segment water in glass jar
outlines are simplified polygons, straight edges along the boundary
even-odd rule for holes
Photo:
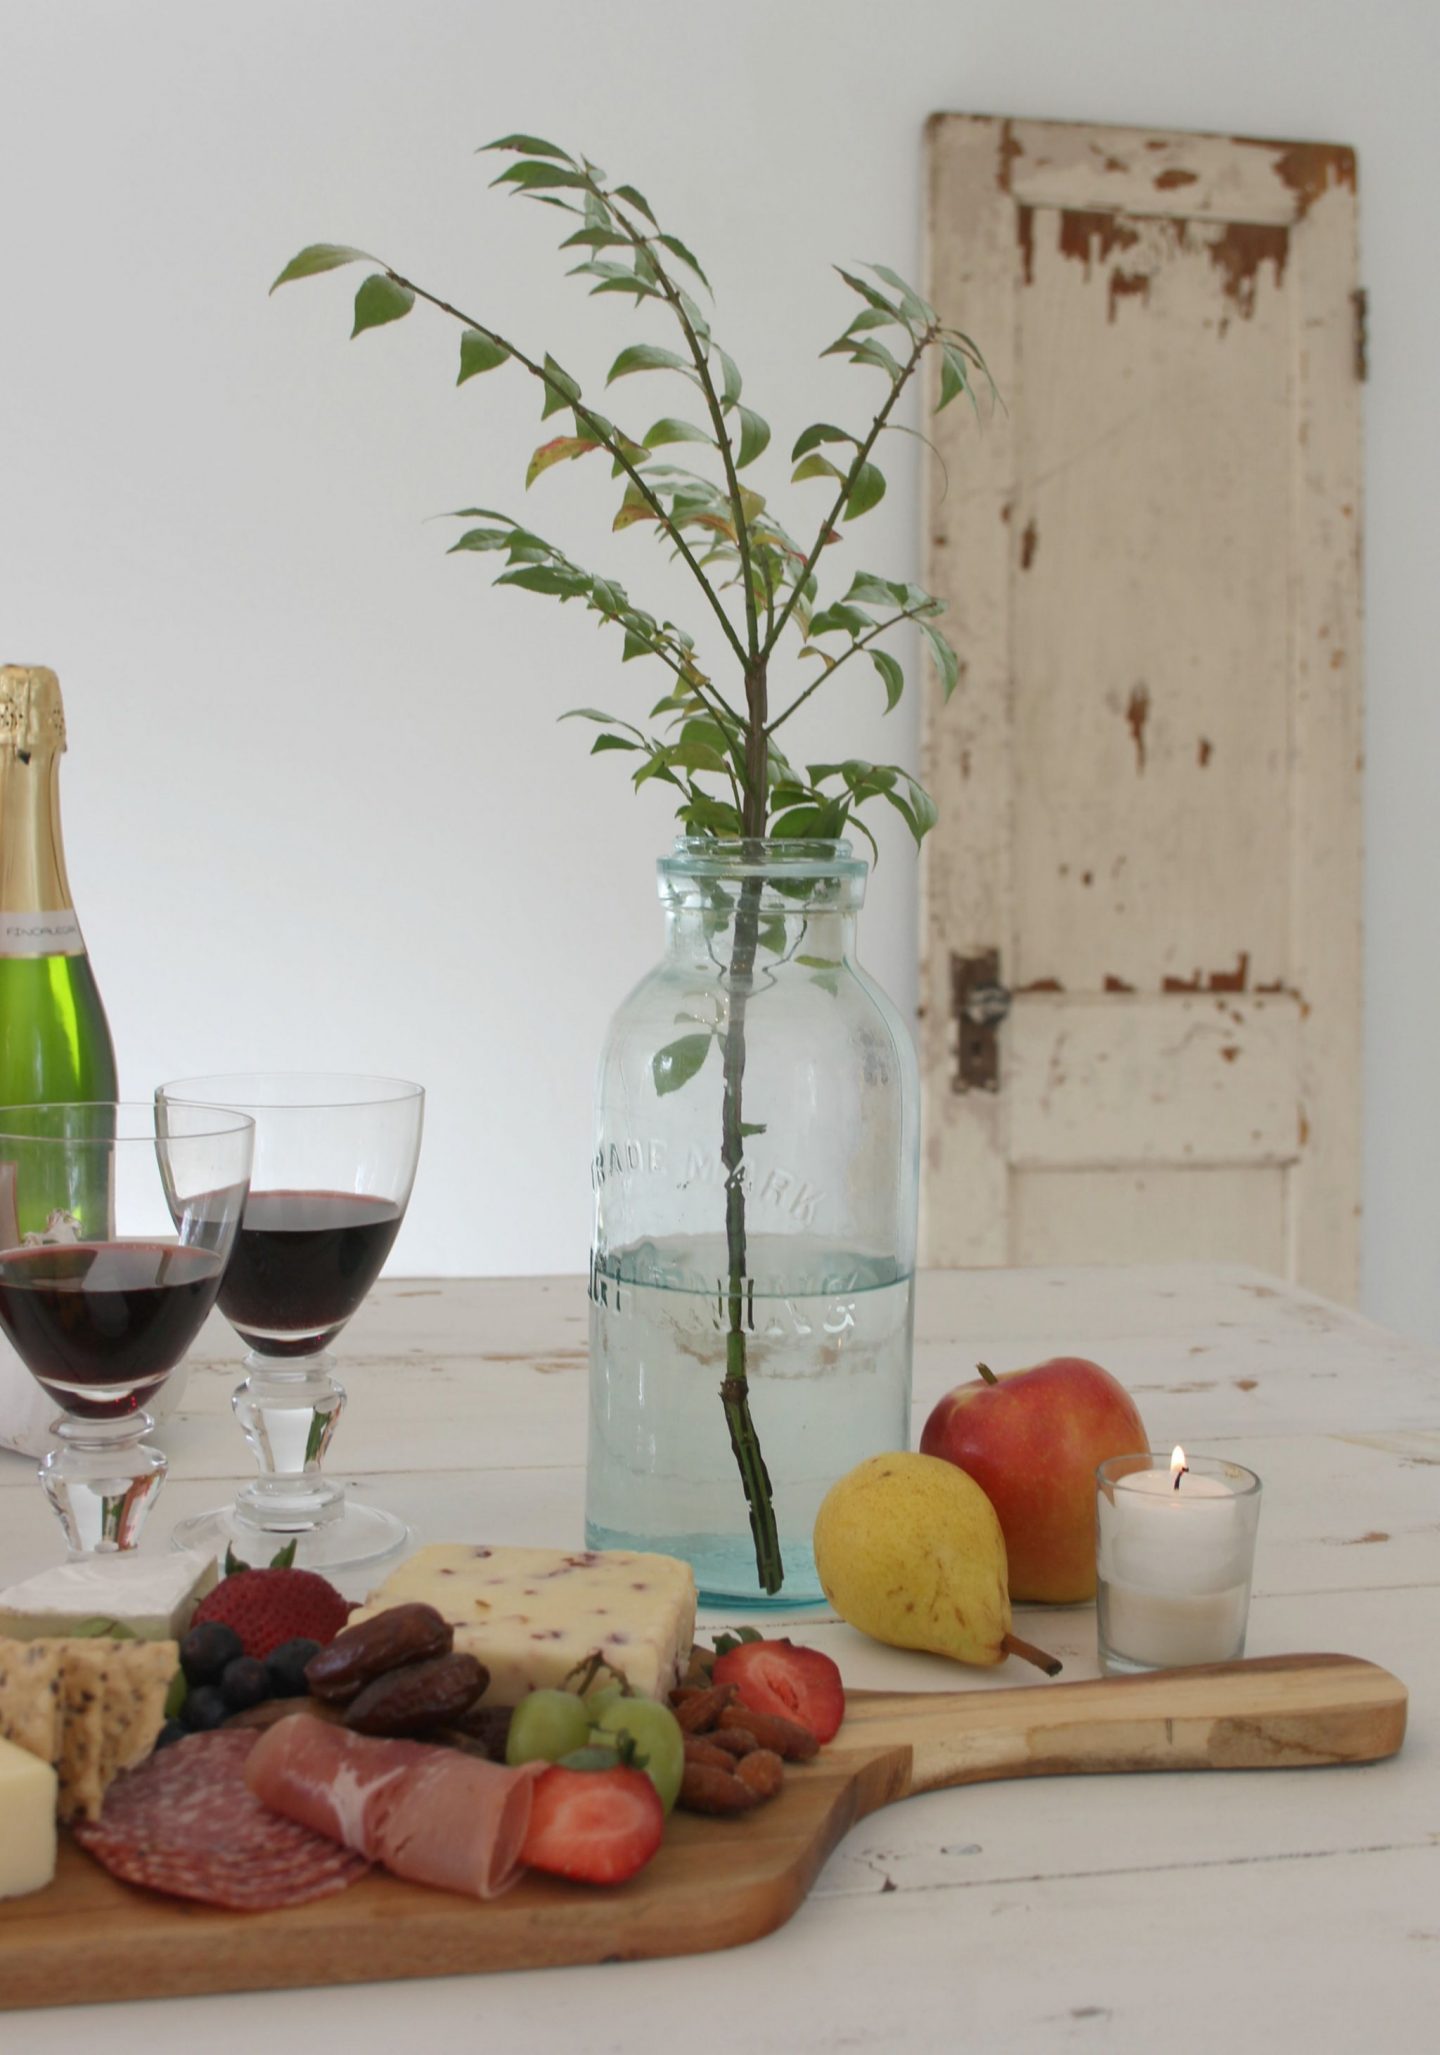
[[[590,1322],[591,1395],[585,1542],[592,1548],[632,1548],[672,1554],[691,1561],[704,1600],[763,1604],[746,1505],[720,1399],[729,1323],[723,1236],[645,1243],[609,1255],[592,1278]],[[811,1545],[814,1516],[829,1486],[868,1455],[909,1446],[914,1277],[898,1273],[895,1261],[826,1247],[805,1237],[754,1237],[748,1246],[745,1322],[751,1413],[770,1475],[785,1577],[773,1602],[784,1606],[821,1600]]]

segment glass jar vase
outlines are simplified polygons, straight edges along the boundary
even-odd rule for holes
[[[810,1546],[814,1516],[829,1485],[869,1454],[909,1446],[918,1165],[916,1060],[905,1022],[856,961],[856,925],[868,868],[843,841],[774,840],[731,843],[682,838],[658,866],[667,942],[665,956],[617,1010],[600,1057],[592,1179],[595,1211],[590,1284],[590,1408],[586,1545],[651,1549],[688,1559],[708,1600],[793,1604],[822,1598]]]

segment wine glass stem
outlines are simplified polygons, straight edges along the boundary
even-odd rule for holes
[[[44,1457],[39,1470],[40,1481],[65,1531],[71,1555],[105,1554],[135,1549],[147,1513],[167,1473],[167,1461],[162,1451],[143,1439],[155,1426],[150,1414],[140,1411],[118,1421],[87,1421],[66,1414],[55,1423],[57,1445]]]
[[[340,1518],[344,1507],[344,1487],[322,1477],[322,1464],[347,1397],[333,1375],[333,1360],[327,1353],[280,1359],[251,1352],[246,1360],[247,1376],[233,1393],[232,1404],[261,1473],[238,1492],[235,1511],[238,1521],[278,1535],[301,1533]]]

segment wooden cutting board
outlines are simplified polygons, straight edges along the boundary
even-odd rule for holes
[[[661,1853],[630,1885],[603,1890],[529,1876],[497,1902],[482,1904],[373,1873],[342,1895],[278,1913],[233,1913],[185,1904],[120,1885],[65,1838],[56,1882],[42,1893],[0,1905],[0,2007],[16,2007],[359,1982],[694,1953],[739,1945],[779,1928],[799,1906],[828,1854],[855,1821],[885,1805],[930,1789],[1012,1777],[1098,1772],[1305,1767],[1371,1761],[1397,1751],[1405,1730],[1406,1690],[1394,1675],[1353,1657],[1321,1654],[1271,1658],[1123,1679],[943,1694],[852,1693],[843,1730],[817,1763],[788,1771],[782,1795],[754,1813],[727,1822],[673,1815]]]

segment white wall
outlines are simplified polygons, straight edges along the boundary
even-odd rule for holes
[[[358,242],[597,380],[636,318],[562,280],[552,216],[489,193],[476,145],[515,126],[552,135],[637,183],[708,264],[727,340],[777,433],[760,482],[778,487],[796,428],[834,406],[859,414],[869,382],[814,359],[849,313],[831,261],[876,258],[921,273],[921,124],[937,107],[1341,140],[1358,145],[1372,368],[1368,413],[1369,725],[1367,1307],[1440,1341],[1439,1152],[1432,1055],[1440,1013],[1440,811],[1429,800],[1440,758],[1435,494],[1440,438],[1432,368],[1440,317],[1431,211],[1440,173],[1434,103],[1440,19],[1432,0],[859,0],[493,4],[493,0],[0,1],[0,657],[58,668],[72,723],[65,798],[71,872],[131,1093],[175,1072],[260,1064],[392,1069],[426,1081],[432,1097],[422,1173],[396,1263],[409,1270],[523,1272],[583,1267],[591,1066],[608,1011],[659,950],[652,860],[669,835],[668,807],[554,718],[573,703],[636,708],[660,690],[573,609],[489,588],[485,560],[445,557],[451,531],[428,517],[471,502],[522,509],[524,460],[541,435],[532,387],[508,372],[454,390],[455,331],[436,316],[347,343],[353,272],[265,294],[285,258],[311,239]],[[610,537],[603,481],[551,476],[533,490],[526,515],[656,605],[683,603],[647,537]],[[914,1003],[915,872],[903,835],[887,833],[864,932],[868,961],[902,1003]],[[808,744],[915,760],[914,703],[880,727],[873,684],[856,678]],[[889,500],[868,521],[860,563],[900,575],[919,565],[913,446],[895,439]]]

